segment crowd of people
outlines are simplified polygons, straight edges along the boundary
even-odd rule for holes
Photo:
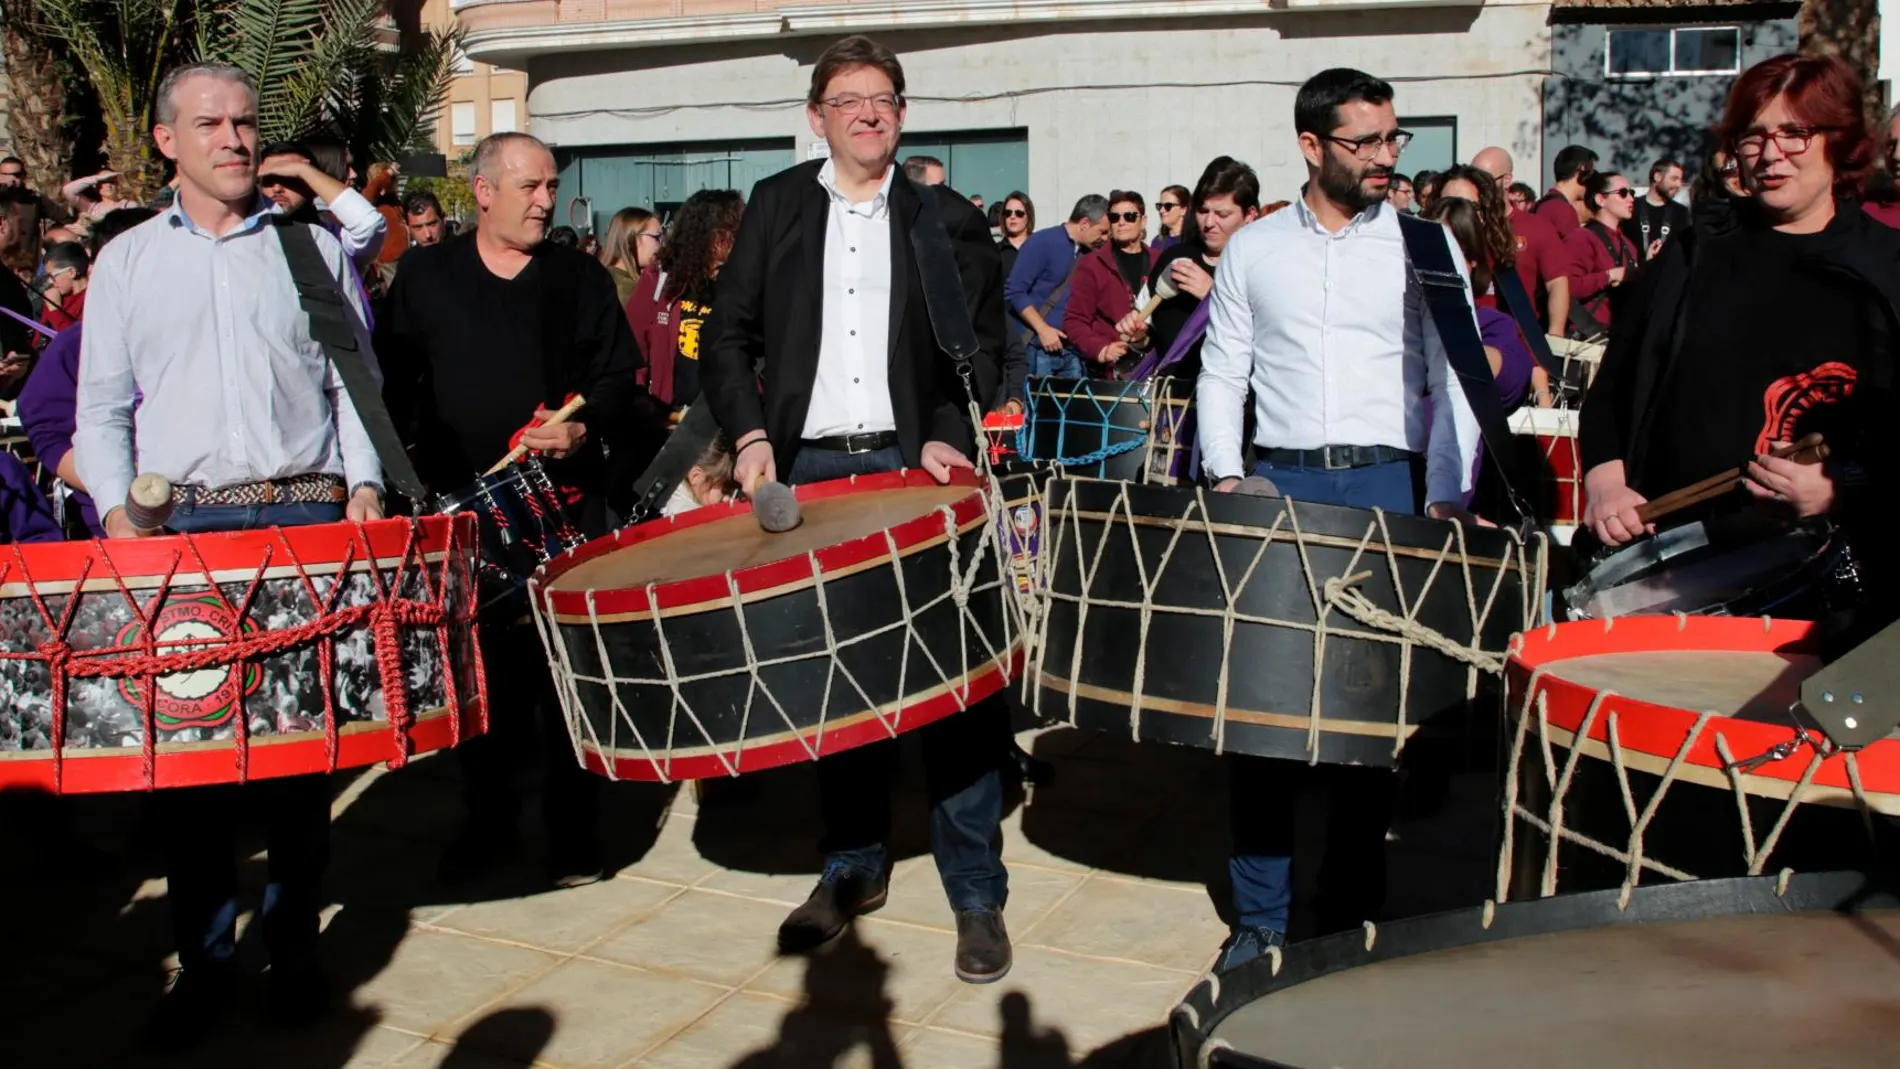
[[[1403,176],[1394,87],[1355,69],[1321,71],[1299,89],[1291,120],[1308,181],[1269,201],[1252,167],[1224,155],[1153,200],[1132,189],[1085,196],[1046,229],[1021,190],[984,207],[948,187],[940,160],[898,157],[906,104],[902,63],[878,42],[852,36],[816,60],[806,113],[830,153],[764,180],[753,191],[701,190],[663,219],[643,207],[616,211],[598,241],[554,225],[559,181],[553,153],[528,134],[494,134],[472,153],[473,232],[459,233],[430,194],[398,195],[399,170],[377,163],[359,190],[348,154],[321,140],[258,145],[255,86],[237,69],[209,63],[172,71],[160,86],[154,139],[178,172],[164,206],[129,206],[108,174],[71,184],[62,216],[22,185],[18,160],[0,161],[0,288],[9,385],[37,456],[72,494],[65,533],[16,461],[3,471],[9,540],[146,537],[122,507],[135,470],[163,472],[175,485],[174,531],[230,530],[383,517],[386,480],[411,463],[432,494],[461,488],[517,443],[537,453],[590,536],[638,514],[634,479],[685,412],[703,402],[718,424],[665,510],[694,508],[770,480],[803,483],[912,467],[945,481],[976,454],[968,410],[1019,406],[1024,374],[1125,379],[1143,362],[1194,382],[1206,480],[1220,492],[1257,477],[1302,500],[1475,522],[1481,411],[1550,402],[1550,383],[1530,354],[1539,334],[1609,338],[1601,374],[1582,413],[1589,528],[1612,546],[1641,533],[1640,504],[1748,456],[1748,495],[1793,517],[1831,516],[1860,540],[1861,626],[1891,618],[1891,576],[1870,506],[1892,479],[1891,439],[1876,432],[1891,385],[1900,238],[1860,205],[1877,156],[1854,74],[1838,58],[1781,56],[1741,75],[1685,207],[1679,162],[1659,159],[1642,190],[1580,146],[1556,154],[1554,187],[1538,196],[1499,147],[1437,173]],[[1216,966],[1229,970],[1286,941],[1296,811],[1308,786],[1331,797],[1320,930],[1356,928],[1380,909],[1394,773],[1229,756],[1235,924]],[[541,647],[520,619],[492,619],[481,630],[491,696],[489,734],[460,746],[468,822],[441,859],[446,882],[478,875],[512,848],[523,810],[520,778],[541,749],[551,878],[564,886],[599,878],[597,780],[570,761]],[[973,983],[1009,972],[1008,875],[998,848],[1008,716],[996,700],[923,728],[933,852],[958,929],[953,971]],[[818,761],[825,867],[811,895],[778,930],[788,951],[817,947],[886,900],[894,740]],[[190,1043],[231,1004],[236,890],[231,845],[182,815],[162,821],[181,971],[154,1023],[162,1043]],[[273,1006],[293,1019],[323,1005],[315,941],[329,809],[323,776],[242,787],[269,827]],[[311,263],[348,310],[356,357],[381,370],[381,391],[354,393],[339,366],[350,355],[313,336],[298,298]],[[979,345],[970,377],[954,375],[926,316],[923,274],[943,270],[960,283]],[[1462,276],[1482,352],[1463,352],[1425,301],[1413,260],[1441,256]],[[1765,455],[1819,420],[1837,459],[1816,467]],[[912,238],[919,217],[941,219],[951,259]],[[158,791],[154,806],[206,805],[194,791]],[[367,409],[386,410],[400,441],[379,440]],[[577,396],[586,406],[564,422],[552,412]]]

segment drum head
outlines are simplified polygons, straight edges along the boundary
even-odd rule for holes
[[[1777,524],[1764,524],[1751,514],[1675,527],[1621,548],[1599,561],[1582,581],[1563,592],[1571,619],[1609,619],[1633,615],[1677,613],[1728,615],[1769,615],[1825,577],[1833,559],[1832,542],[1825,533],[1801,528],[1789,530]]]

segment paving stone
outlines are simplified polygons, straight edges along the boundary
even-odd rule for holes
[[[570,889],[554,890],[530,896],[469,905],[439,920],[440,926],[474,935],[507,940],[562,954],[575,953],[618,927],[650,914],[682,890],[678,887],[636,880],[613,879]]]
[[[451,933],[414,930],[403,939],[386,968],[356,991],[356,1003],[382,1010],[386,1024],[429,1036],[529,981],[558,962],[559,958],[541,951],[498,944]]]
[[[901,921],[951,932],[955,930],[954,915],[943,892],[941,881],[933,860],[921,858],[898,870],[892,881],[890,900],[875,916],[879,919]],[[1018,925],[1026,927],[1041,917],[1063,896],[1080,883],[1085,874],[1014,865],[1009,871],[1009,897],[1005,913],[1012,930]]]
[[[952,972],[956,937],[949,933],[882,921],[872,917],[858,919],[846,934],[809,955],[786,957],[748,985],[746,989],[806,1001],[820,1010],[842,1014],[864,1012],[890,1004],[884,1015],[905,1023],[920,1023],[962,985]]]
[[[741,991],[637,1063],[638,1069],[867,1069],[901,1063],[889,1058],[911,1029],[882,1019],[873,1014],[832,1015],[820,1009]],[[916,1069],[934,1069],[925,1063],[905,1061],[901,1064]],[[885,1060],[874,1057],[874,1049],[887,1053]]]
[[[1061,1027],[1074,1050],[1090,1050],[1163,1021],[1196,979],[1152,966],[1126,964],[1066,955],[1043,949],[1018,946],[1012,972],[1000,982],[979,987],[963,986],[931,1019],[923,1023],[981,1035],[999,1036],[1004,1033],[1006,1000],[1013,994],[1027,1001],[1021,1012],[1034,1028]]]
[[[1021,941],[1078,954],[1125,959],[1197,973],[1207,965],[1228,931],[1201,888],[1185,889],[1162,884],[1127,881],[1097,875],[1090,879],[1040,923],[1017,938]]]
[[[696,891],[687,891],[638,923],[618,933],[588,952],[593,956],[732,987],[737,987],[777,958],[776,931],[786,912],[782,906]]]
[[[650,972],[576,959],[511,995],[456,1034],[458,1043],[469,1049],[528,1062],[538,1060],[569,1069],[606,1069],[625,1064],[693,1022],[728,992],[720,988]]]

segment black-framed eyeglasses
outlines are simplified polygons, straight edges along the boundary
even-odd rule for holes
[[[1111,211],[1107,213],[1107,217],[1110,222],[1118,222],[1131,223],[1138,222],[1143,214],[1137,211],[1122,212],[1121,213]]]
[[[1003,213],[1006,217],[1019,218],[1026,218],[1028,213],[1025,209],[1015,208],[1004,208]]]
[[[901,102],[901,98],[895,94],[886,93],[869,96],[854,94],[844,94],[824,100],[823,103],[835,110],[849,114],[855,114],[868,105],[880,114],[893,114]]]
[[[1370,135],[1358,138],[1346,138],[1333,135],[1321,135],[1324,140],[1336,143],[1350,150],[1358,160],[1373,160],[1381,147],[1389,148],[1395,157],[1401,154],[1414,137],[1412,132],[1400,130],[1388,136]]]
[[[1753,157],[1758,156],[1764,151],[1769,140],[1773,140],[1777,148],[1786,156],[1799,155],[1808,151],[1814,138],[1836,128],[1827,126],[1804,126],[1784,125],[1771,130],[1756,128],[1749,130],[1736,140],[1735,149],[1738,155]]]
[[[1157,201],[1157,207],[1159,211],[1169,211],[1178,209],[1183,206],[1178,203],[1166,201]]]

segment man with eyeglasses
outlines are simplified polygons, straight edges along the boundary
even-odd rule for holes
[[[83,313],[90,263],[85,247],[75,242],[61,242],[48,249],[45,258],[45,308],[41,320],[50,330],[61,331],[81,320]]]
[[[1063,322],[1071,283],[1079,259],[1107,241],[1110,230],[1108,199],[1096,193],[1078,199],[1067,221],[1035,233],[1023,245],[1003,289],[1007,305],[1026,329],[1024,339],[1032,375],[1084,378],[1091,356],[1069,342],[1068,336],[1056,325]]]
[[[1413,196],[1414,190],[1412,181],[1407,175],[1395,172],[1390,177],[1387,198],[1388,202],[1394,210],[1403,213],[1411,213],[1413,209]]]
[[[1398,216],[1387,200],[1392,173],[1410,135],[1397,126],[1391,85],[1357,70],[1331,69],[1314,76],[1297,93],[1293,117],[1309,180],[1293,206],[1242,229],[1228,241],[1214,283],[1197,393],[1200,443],[1206,470],[1219,491],[1234,491],[1247,474],[1264,476],[1289,499],[1469,521],[1462,504],[1472,487],[1478,428],[1410,269]],[[1290,867],[1301,786],[1316,782],[1330,794],[1328,841],[1317,906],[1321,931],[1346,930],[1372,917],[1384,899],[1384,841],[1397,784],[1393,771],[1228,755],[1233,852],[1229,864],[1237,922],[1214,968],[1227,971],[1285,943],[1292,888]],[[1256,466],[1250,473],[1242,459],[1249,393],[1253,398]],[[1447,253],[1463,274],[1465,260],[1446,231]]]
[[[905,114],[903,69],[894,53],[871,39],[855,35],[831,45],[815,63],[807,103],[809,126],[829,147],[829,157],[795,166],[755,185],[720,277],[701,360],[703,394],[735,450],[735,481],[748,491],[762,479],[801,484],[919,466],[943,483],[958,469],[970,469],[975,437],[958,377],[932,332],[913,235],[919,226],[940,225],[947,233],[980,349],[974,370],[983,406],[993,405],[1004,340],[998,257],[982,214],[947,186],[918,186],[894,163]],[[1002,914],[1009,882],[997,846],[1002,807],[1000,769],[1007,711],[997,699],[920,728],[928,791],[932,850],[958,928],[953,972],[971,984],[1000,980],[1013,961]],[[888,896],[892,777],[897,758],[896,740],[889,739],[822,758],[817,764],[826,861],[818,885],[778,929],[781,949],[809,951],[839,935],[855,916],[881,908]],[[928,197],[938,223],[923,212]]]

